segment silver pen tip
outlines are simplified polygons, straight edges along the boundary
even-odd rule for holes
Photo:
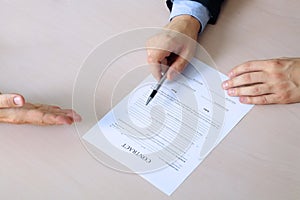
[[[147,106],[152,99],[150,96],[147,100],[146,105]]]

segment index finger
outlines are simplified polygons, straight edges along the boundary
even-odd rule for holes
[[[237,66],[230,70],[230,72],[228,74],[229,77],[232,78],[240,75],[245,73],[259,71],[263,70],[264,65],[265,65],[264,61],[249,61],[244,63],[243,63]]]
[[[154,77],[158,80],[162,77],[161,76],[162,70],[161,65],[166,65],[167,63],[167,58],[171,53],[165,50],[155,49],[148,49],[148,55],[147,60],[150,65],[150,70]]]

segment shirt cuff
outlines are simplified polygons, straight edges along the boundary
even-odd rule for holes
[[[181,15],[190,15],[196,18],[201,24],[201,32],[204,30],[210,18],[208,9],[200,3],[195,1],[183,0],[174,0],[172,9],[169,20],[170,19],[171,20],[175,17]]]

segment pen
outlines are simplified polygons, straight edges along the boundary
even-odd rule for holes
[[[167,74],[169,67],[165,73],[164,73],[162,77],[158,82],[148,98],[146,103],[146,107],[148,105],[150,101],[154,98],[157,93],[159,89],[162,85],[164,81],[165,81],[167,77]]]

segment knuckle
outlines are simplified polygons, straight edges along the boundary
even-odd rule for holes
[[[283,67],[283,61],[279,59],[275,59],[271,60],[265,61],[267,66],[269,66],[274,69],[276,69],[282,67]]]
[[[235,79],[230,79],[232,80],[227,80],[228,87],[230,88],[234,86]]]
[[[13,104],[10,98],[8,97],[4,100],[6,101],[6,105],[10,107],[10,106],[14,105]]]
[[[250,71],[253,63],[253,61],[249,61],[245,62],[242,66],[243,67],[245,71]]]
[[[252,78],[250,74],[246,74],[243,76],[243,80],[248,83],[251,82]]]
[[[268,84],[266,84],[266,91],[268,91],[268,93],[274,91],[274,85]]]
[[[280,72],[275,72],[272,74],[272,78],[276,80],[281,80],[285,79],[286,76],[282,73]]]
[[[149,63],[153,63],[154,62],[152,57],[151,54],[148,54],[147,61]]]
[[[272,67],[276,66],[276,62],[273,60],[267,60],[265,61],[264,61],[266,65]]]
[[[246,102],[248,104],[253,104],[253,97],[244,97],[244,102]]]
[[[288,90],[290,86],[288,82],[282,82],[277,85],[277,90],[280,91],[284,91],[284,92],[288,91]]]
[[[266,104],[269,104],[269,101],[266,95],[264,95],[256,97],[256,102],[254,103],[264,105]]]
[[[291,91],[287,91],[285,92],[279,93],[278,96],[278,101],[281,103],[286,104],[290,102],[292,95]]]
[[[274,60],[266,60],[262,62],[264,63],[264,64],[270,67],[270,66],[274,66]]]
[[[252,89],[252,93],[255,94],[260,94],[261,90],[259,86],[257,85],[255,85]]]
[[[261,99],[262,100],[262,104],[268,104],[269,102],[267,96],[263,95]]]
[[[282,60],[276,59],[275,61],[274,59],[273,65],[276,67],[283,67],[284,64]]]
[[[12,106],[12,103],[10,98],[6,96],[4,96],[0,98],[0,106],[3,107],[8,107]]]

